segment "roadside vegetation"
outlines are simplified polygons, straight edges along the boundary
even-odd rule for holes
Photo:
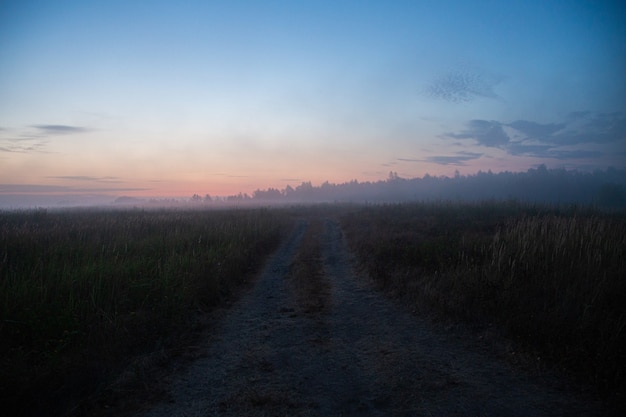
[[[44,408],[47,415],[60,415],[94,392],[101,392],[138,357],[154,351],[175,351],[199,326],[198,313],[207,312],[229,299],[257,271],[266,257],[275,249],[296,218],[306,218],[310,223],[288,275],[288,285],[294,296],[294,313],[316,316],[330,309],[330,284],[324,274],[320,251],[324,217],[339,216],[350,245],[363,267],[385,292],[408,303],[413,309],[451,321],[464,321],[501,332],[513,341],[518,354],[572,374],[593,385],[608,396],[624,398],[626,376],[626,214],[577,207],[563,208],[505,202],[477,203],[419,203],[372,206],[341,205],[264,209],[198,210],[96,210],[0,212],[0,406],[14,415],[35,415]]]
[[[258,269],[266,256],[278,245],[291,220],[276,210],[242,209],[213,211],[141,210],[108,211],[98,210],[52,211],[42,210],[0,213],[0,401],[4,410],[16,410],[17,415],[28,415],[28,410],[40,410],[45,406],[48,416],[63,412],[79,399],[100,389],[136,355],[158,348],[164,349],[175,345],[176,337],[189,332],[199,311],[208,311],[224,301]]]
[[[606,395],[619,398],[625,394],[626,368],[626,215],[573,207],[564,208],[496,202],[468,204],[445,203],[405,204],[365,207],[342,215],[342,223],[352,248],[371,277],[388,293],[410,304],[411,308],[427,313],[436,312],[439,317],[455,320],[465,320],[478,325],[491,325],[503,332],[530,356],[574,375],[593,385]]]

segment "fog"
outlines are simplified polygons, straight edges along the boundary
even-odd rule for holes
[[[585,173],[560,169],[548,169],[543,165],[522,173],[504,172],[495,174],[489,171],[466,176],[458,174],[453,177],[442,176],[438,177],[427,175],[420,178],[405,179],[400,177],[394,172],[390,172],[388,180],[375,182],[361,182],[355,181],[339,184],[324,183],[315,187],[309,182],[304,182],[298,187],[288,187],[282,190],[273,188],[255,191],[252,196],[242,195],[231,196],[226,200],[274,203],[283,202],[342,202],[365,203],[387,203],[417,201],[460,201],[473,202],[489,200],[514,200],[522,202],[545,204],[569,204],[592,205],[608,208],[626,208],[626,170],[610,169]]]
[[[542,165],[524,172],[479,172],[473,175],[437,176],[426,175],[418,178],[402,178],[392,170],[386,180],[373,182],[360,182],[356,180],[335,184],[327,181],[317,185],[307,181],[295,187],[257,189],[252,194],[240,193],[223,196],[199,195],[162,198],[158,197],[142,198],[127,196],[95,195],[3,195],[0,199],[0,209],[56,208],[73,207],[107,207],[111,208],[154,207],[211,208],[245,206],[263,206],[303,204],[334,203],[381,204],[390,203],[448,201],[456,202],[515,201],[526,203],[556,205],[581,205],[607,209],[626,209],[626,170],[612,168],[587,172],[559,169],[549,169]]]

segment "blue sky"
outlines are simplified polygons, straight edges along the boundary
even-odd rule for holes
[[[539,164],[583,170],[626,166],[626,10],[619,2],[563,1],[290,1],[5,1],[0,1],[0,200],[3,194],[61,192],[152,195],[226,194],[310,182],[377,181],[393,171],[404,177],[476,172],[480,170],[525,170]]]

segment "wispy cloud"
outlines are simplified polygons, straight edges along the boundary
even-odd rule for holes
[[[15,153],[44,152],[46,146],[48,142],[46,140],[36,137],[34,138],[21,137],[17,138],[0,138],[0,152]]]
[[[396,158],[398,161],[415,163],[428,162],[437,164],[442,165],[450,165],[465,166],[467,161],[477,159],[483,156],[483,153],[461,151],[454,155],[434,156],[430,156],[423,159],[413,158]]]
[[[75,181],[95,182],[112,183],[120,183],[124,182],[117,177],[107,176],[103,177],[85,176],[48,176],[47,178],[59,179]]]
[[[72,134],[83,133],[91,131],[92,129],[87,128],[79,126],[62,125],[46,124],[40,125],[32,125],[32,127],[36,129],[41,133],[47,135]]]
[[[426,161],[442,165],[448,165],[465,166],[467,161],[468,161],[480,158],[483,154],[482,153],[464,152],[460,152],[456,155],[446,156],[435,156],[427,157]]]
[[[67,135],[83,133],[93,131],[93,129],[85,127],[78,126],[47,124],[41,124],[39,125],[33,125],[17,129],[0,128],[0,152],[13,153],[28,153],[35,152],[39,153],[46,152],[46,147],[49,143],[49,138],[60,135]]]
[[[433,81],[428,84],[424,90],[427,95],[431,97],[455,103],[472,101],[478,98],[487,98],[496,99],[500,97],[494,92],[494,87],[501,81],[502,77],[497,76],[479,68],[466,65],[460,65],[455,68],[436,77]]]
[[[126,187],[78,187],[59,185],[26,184],[0,184],[0,194],[28,194],[39,193],[44,194],[67,193],[110,193],[117,192],[140,191],[150,190],[148,188]]]

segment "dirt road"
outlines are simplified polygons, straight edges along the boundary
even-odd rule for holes
[[[295,307],[286,280],[291,261],[296,254],[308,223],[301,221],[291,236],[269,261],[254,287],[231,308],[206,342],[206,354],[173,379],[167,401],[156,404],[143,415],[156,417],[165,416],[297,415],[306,416],[392,415],[423,416],[516,416],[605,415],[603,411],[569,393],[558,390],[556,379],[531,377],[502,363],[492,353],[469,342],[465,334],[447,331],[407,313],[372,289],[364,279],[356,274],[339,225],[327,218],[320,238],[324,271],[331,284],[330,309],[310,315],[300,313]]]

